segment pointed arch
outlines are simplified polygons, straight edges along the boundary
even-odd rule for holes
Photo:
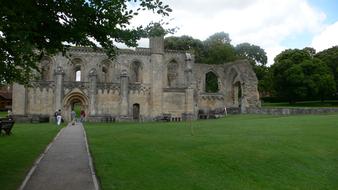
[[[47,81],[52,80],[52,69],[53,63],[51,58],[47,56],[43,57],[40,61],[40,68],[41,76],[41,80]]]
[[[111,82],[112,78],[111,80],[111,68],[113,64],[111,60],[107,59],[106,59],[102,61],[100,65],[101,68],[100,71],[101,72],[99,76],[100,76],[100,81],[106,83]]]
[[[80,82],[78,81],[83,81],[84,76],[83,78],[84,63],[83,59],[82,59],[78,57],[74,58],[71,61],[72,66],[72,70],[70,76],[70,80]]]
[[[219,78],[217,74],[215,74],[215,72],[211,70],[205,74],[205,92],[210,93],[215,93],[219,92],[219,86],[218,82]]]
[[[142,81],[142,69],[143,71],[142,63],[140,61],[136,60],[135,60],[131,63],[130,68],[130,82],[133,83],[141,83]]]
[[[172,59],[167,65],[167,81],[168,87],[174,87],[178,85],[177,83],[178,73],[179,66],[176,60],[174,59]]]
[[[240,107],[241,101],[241,100],[243,97],[243,84],[242,86],[243,81],[240,76],[239,72],[236,67],[231,67],[228,72],[227,75],[228,86],[227,84],[229,94],[231,97],[231,99],[233,106],[238,107]]]

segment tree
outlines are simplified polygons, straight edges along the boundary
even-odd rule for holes
[[[217,33],[216,33],[208,37],[204,42],[205,45],[207,46],[217,44],[230,44],[231,40],[228,33],[223,32],[219,32]]]
[[[296,100],[307,98],[319,98],[323,100],[332,94],[336,90],[334,81],[333,76],[328,67],[320,60],[316,58],[313,58],[311,54],[306,50],[302,50],[296,49],[292,50],[290,49],[284,51],[276,56],[274,65],[272,65],[272,74],[274,86],[274,89],[279,96],[288,99],[290,103],[295,103]]]
[[[323,61],[330,69],[334,76],[336,85],[336,89],[338,90],[338,46],[334,46],[334,47],[327,49],[317,53],[315,56],[317,58]]]
[[[164,45],[165,49],[176,50],[188,51],[192,51],[192,53],[194,53],[196,62],[201,62],[201,61],[203,58],[205,51],[204,45],[203,44],[201,40],[195,39],[190,36],[182,35],[184,36],[177,37],[173,36],[165,38],[164,43]]]
[[[234,47],[230,44],[224,44],[214,43],[216,44],[211,44],[205,47],[205,54],[202,59],[202,62],[208,64],[223,64],[227,62],[233,61],[237,59]]]
[[[158,0],[154,1],[146,0],[121,0],[117,1],[97,0],[23,0],[12,0],[10,1],[0,1],[0,59],[1,63],[0,70],[0,83],[9,83],[16,82],[27,84],[34,76],[34,71],[38,70],[37,63],[43,56],[60,52],[65,52],[69,46],[64,44],[72,44],[82,46],[90,46],[96,48],[98,43],[106,52],[109,57],[113,57],[115,52],[115,42],[122,42],[129,46],[137,46],[137,40],[146,35],[146,31],[144,27],[140,26],[135,28],[128,27],[130,21],[140,11],[148,9],[165,16],[172,10],[169,7]],[[131,2],[134,6],[127,6]],[[136,7],[134,10],[129,7]]]
[[[236,60],[237,56],[236,58],[235,48],[230,44],[231,40],[228,33],[223,32],[219,32],[214,34],[209,37],[204,41],[203,40],[204,48],[205,52],[203,57],[202,58],[202,62],[208,64],[222,64],[227,62]]]
[[[203,42],[197,39],[195,39],[189,36],[173,37],[169,37],[165,39],[165,48],[168,49],[178,50],[191,51],[195,54],[195,61],[207,64],[222,64],[236,59],[236,55],[234,47],[230,43],[231,41],[228,34],[223,32],[219,32],[212,35],[207,39]]]
[[[310,54],[311,57],[312,55],[312,57],[316,54],[316,50],[314,48],[310,47],[306,47],[302,49],[304,50]]]
[[[243,43],[239,44],[235,47],[237,55],[240,57],[248,59],[252,65],[261,65],[265,66],[267,62],[267,56],[265,50],[260,47],[256,45],[253,45],[249,43]]]
[[[267,56],[265,50],[260,47],[259,46],[248,43],[240,43],[242,44],[238,44],[235,48],[237,56],[241,58],[247,59],[253,67],[253,69],[256,74],[259,83],[258,84],[258,89],[261,94],[265,94],[271,91],[271,86],[268,74],[269,68],[266,66],[267,62]]]

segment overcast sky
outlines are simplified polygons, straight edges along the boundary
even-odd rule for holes
[[[338,0],[161,0],[167,4],[174,10],[166,20],[170,19],[171,27],[180,27],[174,36],[188,35],[201,40],[205,40],[209,36],[217,32],[223,31],[229,33],[233,46],[239,43],[248,42],[260,46],[267,52],[269,65],[273,63],[273,58],[284,49],[295,48],[314,47],[318,52],[338,44]],[[159,20],[159,17],[150,13],[142,13],[132,21],[135,24],[146,24],[153,20]],[[147,40],[140,40],[140,46],[147,46]]]

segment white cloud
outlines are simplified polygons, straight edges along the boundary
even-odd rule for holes
[[[269,60],[269,64],[273,63],[274,56],[279,53],[278,51],[285,49],[282,44],[288,37],[301,34],[307,32],[314,34],[319,32],[323,27],[323,22],[326,17],[324,13],[314,8],[305,0],[235,0],[186,0],[182,1],[172,0],[163,0],[167,5],[168,3],[173,10],[169,18],[173,18],[169,27],[180,27],[179,31],[174,36],[187,35],[203,40],[214,33],[223,31],[229,33],[234,45],[244,42],[247,42],[258,45],[265,49],[268,54]],[[136,25],[144,25],[148,23],[152,20],[159,20],[159,17],[149,12],[143,12],[131,22]]]
[[[317,51],[321,51],[325,49],[327,49],[333,46],[337,46],[338,44],[338,21],[333,24],[326,27],[325,27],[323,31],[313,38],[312,45]]]

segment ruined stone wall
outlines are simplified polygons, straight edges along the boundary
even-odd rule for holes
[[[13,86],[13,112],[18,115],[37,114],[54,114],[55,109],[61,109],[68,120],[72,105],[77,102],[81,103],[91,121],[101,121],[111,117],[123,120],[134,118],[134,106],[139,107],[140,118],[153,119],[164,114],[171,114],[176,117],[180,117],[185,114],[196,115],[199,109],[208,110],[220,109],[225,106],[243,110],[260,106],[257,85],[258,81],[249,63],[243,60],[217,65],[195,64],[194,57],[187,53],[179,51],[164,51],[163,46],[163,39],[157,37],[150,39],[150,48],[137,48],[133,50],[119,50],[117,56],[114,60],[109,59],[103,51],[84,47],[72,47],[65,55],[59,54],[52,57],[44,57],[41,61],[40,67],[42,71],[41,81],[36,82],[34,87],[28,88],[18,85]],[[206,93],[205,89],[206,74],[212,72],[217,78],[218,92],[212,93]],[[76,81],[76,71],[81,71],[81,81]]]
[[[26,114],[29,115],[40,115],[38,114],[45,115],[53,115],[55,111],[53,108],[54,108],[54,94],[53,83],[44,83],[46,84],[40,83],[35,83],[33,87],[27,89],[26,102]]]
[[[116,91],[104,89],[99,89],[96,95],[97,102],[96,100],[97,106],[97,114],[100,115],[112,115],[116,116],[120,114],[120,98],[119,91],[115,90]]]
[[[224,98],[225,97],[221,94],[210,94],[207,93],[199,95],[198,100],[198,108],[202,110],[208,110],[223,109],[225,105]]]
[[[149,88],[141,90],[142,89],[130,89],[129,94],[129,110],[128,108],[129,115],[132,115],[133,113],[133,105],[135,104],[139,104],[140,108],[140,115],[142,119],[149,117],[150,115],[151,110],[150,109],[150,90]]]
[[[198,96],[197,100],[199,108],[204,109],[216,109],[223,106],[230,107],[242,107],[245,109],[251,107],[260,107],[260,103],[258,91],[257,87],[258,81],[255,74],[252,69],[251,65],[245,60],[238,60],[238,61],[226,63],[222,65],[217,65],[195,64],[193,71],[196,83],[196,87]],[[217,76],[218,82],[219,91],[216,93],[206,93],[205,89],[206,73],[211,72]]]
[[[167,114],[172,114],[172,116],[177,116],[175,117],[181,116],[181,114],[186,112],[186,103],[187,105],[186,98],[186,94],[185,89],[166,89],[163,94],[164,98],[163,103],[164,108],[163,112]]]
[[[166,51],[164,57],[164,62],[162,67],[163,85],[164,88],[179,88],[186,87],[186,76],[185,72],[187,65],[185,58],[185,54],[181,52],[177,51]],[[168,80],[170,80],[170,76],[174,78],[174,84],[170,85]],[[177,67],[172,70],[170,69],[173,64]]]

